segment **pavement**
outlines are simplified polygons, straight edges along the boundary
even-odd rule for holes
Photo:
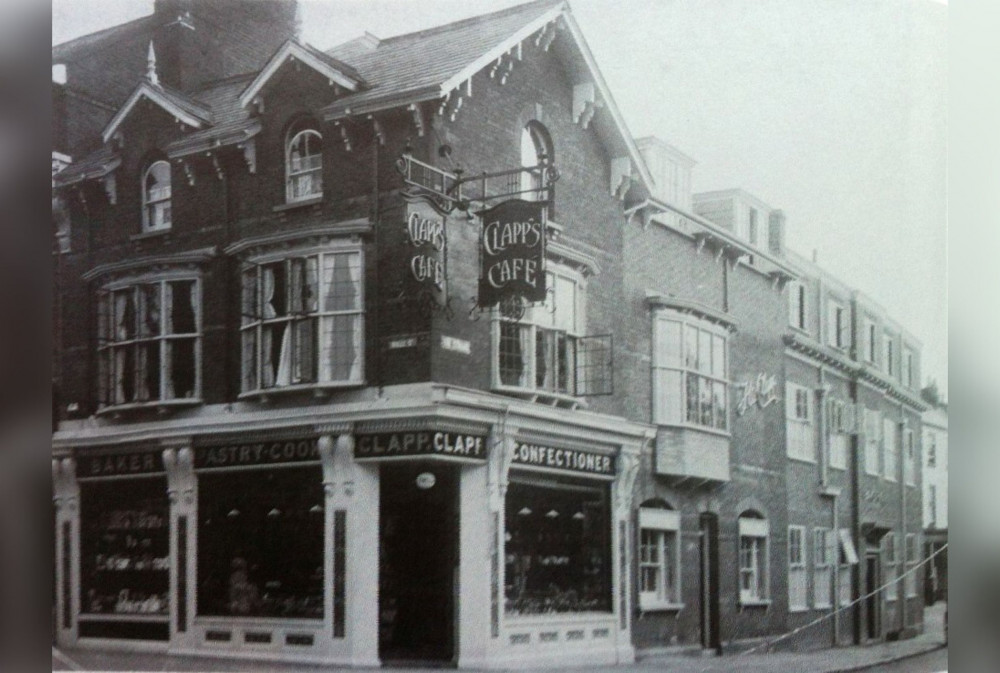
[[[925,609],[923,633],[911,639],[867,645],[838,647],[805,652],[767,652],[734,654],[719,656],[694,656],[682,653],[641,656],[636,663],[613,667],[614,673],[645,673],[656,670],[672,673],[785,673],[845,673],[862,670],[914,657],[946,646],[944,631],[945,603],[938,603]],[[141,653],[98,651],[81,649],[61,650],[53,649],[52,670],[126,671],[263,671],[313,673],[350,673],[365,670],[384,670],[380,669],[354,669],[258,661]],[[596,671],[605,669],[596,667],[535,669],[540,673],[547,671]],[[393,668],[391,673],[427,673],[427,668]]]

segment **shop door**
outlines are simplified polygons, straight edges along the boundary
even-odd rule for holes
[[[866,562],[865,611],[867,630],[866,634],[868,640],[876,640],[881,638],[880,613],[880,607],[883,593],[876,591],[880,584],[880,558],[878,554],[866,554]]]
[[[719,624],[718,549],[718,517],[712,513],[703,513],[700,518],[700,608],[701,642],[703,648],[721,651]]]
[[[457,546],[458,522],[458,469],[441,463],[400,463],[383,465],[381,472],[380,499],[380,603],[379,652],[383,662],[399,663],[418,662],[450,662],[454,659],[455,641],[455,575],[458,561]]]

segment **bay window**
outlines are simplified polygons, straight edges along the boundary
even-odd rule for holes
[[[792,458],[811,462],[815,462],[816,450],[816,442],[815,427],[813,421],[813,391],[803,386],[789,382],[786,387],[787,455]]]
[[[663,425],[692,425],[724,431],[728,430],[728,405],[729,393],[727,339],[727,329],[693,315],[671,310],[659,310],[654,323],[654,347],[653,357],[654,379],[654,422]]]
[[[768,521],[756,512],[749,511],[743,513],[738,520],[739,544],[739,591],[740,603],[746,605],[762,604],[768,601],[769,592],[768,573],[768,542],[769,528]]]
[[[361,252],[357,250],[337,250],[311,253],[247,266],[243,271],[242,322],[241,330],[243,347],[242,388],[244,393],[293,386],[356,384],[363,382],[363,297]]]
[[[200,291],[198,278],[183,277],[141,280],[107,286],[98,296],[99,343],[98,364],[99,399],[102,406],[110,406],[177,401],[195,401],[200,395]]]
[[[496,350],[494,382],[497,387],[571,395],[577,394],[578,344],[584,323],[585,294],[581,277],[567,269],[550,264],[546,276],[548,291],[545,302],[527,309],[523,318],[517,321],[498,315],[494,323]]]
[[[788,529],[788,568],[789,610],[804,610],[808,608],[808,582],[806,562],[806,549],[805,540],[806,530],[804,526],[791,525]]]
[[[680,603],[680,547],[679,543],[680,525],[680,513],[659,502],[651,501],[642,504],[639,510],[639,577],[640,591],[639,596],[640,610],[650,610],[678,607]]]

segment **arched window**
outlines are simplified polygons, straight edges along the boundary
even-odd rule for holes
[[[648,610],[680,607],[680,512],[676,511],[666,502],[660,499],[651,499],[642,503],[639,510],[639,601],[641,610]]]
[[[146,169],[143,180],[143,231],[156,231],[170,229],[172,220],[171,205],[171,171],[169,163],[164,160],[157,160]]]
[[[290,130],[286,150],[286,198],[288,202],[299,201],[322,195],[322,136],[317,130],[296,125]]]
[[[768,574],[769,563],[768,552],[769,522],[758,511],[748,510],[742,513],[738,520],[739,544],[739,577],[740,603],[746,605],[762,604],[768,602],[769,589]]]
[[[520,184],[521,198],[528,200],[541,200],[546,198],[544,173],[544,169],[536,168],[543,164],[551,164],[553,159],[551,143],[547,132],[543,126],[537,122],[531,121],[523,127],[520,140],[520,164],[522,168]]]

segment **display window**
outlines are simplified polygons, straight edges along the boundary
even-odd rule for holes
[[[198,584],[197,612],[202,616],[309,618],[322,619],[324,612],[324,499],[321,467],[310,466],[199,473]]]
[[[505,571],[505,612],[509,615],[611,611],[611,581],[609,484],[565,477],[538,477],[512,472],[506,496]]]
[[[81,613],[91,615],[167,615],[169,610],[169,509],[166,479],[161,477],[87,482],[81,483]]]

